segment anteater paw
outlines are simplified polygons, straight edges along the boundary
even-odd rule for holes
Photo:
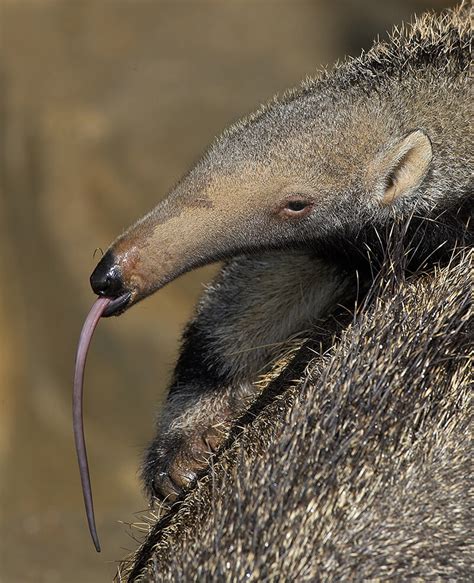
[[[171,503],[180,497],[183,493],[194,485],[199,477],[209,465],[210,459],[222,443],[225,435],[222,430],[211,427],[204,431],[183,437],[173,438],[164,435],[161,441],[159,435],[148,452],[143,473],[146,487],[150,495],[166,503]]]

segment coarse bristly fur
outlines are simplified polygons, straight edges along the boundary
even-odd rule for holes
[[[210,471],[187,496],[155,524],[128,574],[131,580],[156,581],[318,581],[414,580],[427,581],[467,581],[474,566],[474,541],[470,533],[473,488],[472,471],[472,415],[471,408],[473,315],[472,310],[473,254],[465,250],[454,255],[449,265],[430,274],[406,280],[394,271],[379,280],[366,304],[328,352],[319,355],[317,344],[302,349],[294,364],[292,374],[299,374],[296,381],[287,376],[276,390],[284,392],[242,421],[243,431],[215,461]]]
[[[125,234],[112,246],[114,264],[138,299],[163,284],[152,280],[145,261],[160,261],[152,250],[159,236],[166,238],[189,208],[202,210],[180,244],[202,259],[176,268],[175,248],[166,257],[166,278],[221,256],[230,259],[201,302],[185,334],[166,409],[159,419],[157,436],[148,450],[143,472],[147,493],[178,502],[157,507],[158,521],[124,573],[130,580],[157,581],[264,581],[467,580],[474,569],[474,544],[469,535],[473,491],[470,473],[470,387],[472,383],[472,132],[469,128],[470,108],[471,19],[468,2],[457,9],[420,18],[408,29],[397,30],[388,41],[274,101],[224,133],[166,201]],[[293,170],[307,186],[317,178],[322,196],[311,200],[318,212],[292,232],[284,225],[248,222],[239,206],[258,205],[245,189],[245,179],[269,193],[270,176],[290,181]],[[212,231],[204,245],[197,246],[208,213],[217,207],[226,216],[224,235]],[[224,239],[233,229],[232,216],[247,244]],[[229,197],[224,208],[216,195],[224,186]],[[198,201],[187,195],[193,185]]]

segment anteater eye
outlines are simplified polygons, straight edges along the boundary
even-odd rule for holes
[[[309,204],[303,201],[291,201],[289,202],[288,202],[285,208],[290,211],[293,212],[300,212],[304,210],[308,205]]]
[[[302,199],[295,199],[291,200],[288,200],[280,211],[281,215],[287,218],[302,218],[309,214],[313,206],[312,202]]]

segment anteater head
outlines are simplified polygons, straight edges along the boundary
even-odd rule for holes
[[[225,133],[161,203],[118,238],[110,247],[90,277],[95,294],[114,299],[104,315],[117,314],[154,292],[183,273],[199,266],[241,254],[268,249],[284,249],[311,245],[338,230],[360,229],[361,223],[380,215],[388,215],[404,199],[415,199],[429,171],[432,158],[432,144],[426,132],[419,128],[393,133],[384,118],[375,120],[366,114],[336,121],[336,112],[318,112],[315,102],[300,98],[277,103]]]
[[[471,113],[470,50],[471,32],[468,3],[438,19],[431,14],[421,18],[408,30],[396,31],[387,43],[378,43],[360,58],[347,60],[332,71],[275,100],[224,133],[162,203],[120,236],[109,249],[90,278],[93,290],[99,295],[112,299],[105,315],[117,314],[188,270],[218,260],[259,250],[310,246],[339,235],[349,238],[367,225],[375,225],[414,214],[430,215],[443,200],[456,204],[464,195],[472,196],[471,167],[472,136],[467,121]]]

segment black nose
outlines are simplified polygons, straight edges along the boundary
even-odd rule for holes
[[[126,293],[126,289],[113,253],[107,251],[98,264],[90,277],[90,283],[93,290],[97,295],[115,298]]]

